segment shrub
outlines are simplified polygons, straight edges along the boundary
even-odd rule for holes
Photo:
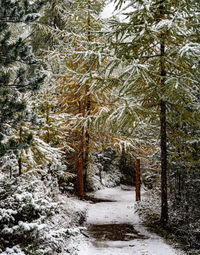
[[[6,248],[10,248],[19,245],[28,246],[30,243],[35,245],[38,241],[39,234],[41,229],[45,227],[44,221],[48,217],[52,215],[56,212],[56,204],[50,196],[49,198],[49,188],[45,187],[45,185],[41,185],[41,181],[34,177],[31,177],[27,175],[24,175],[15,179],[5,179],[0,180],[0,252],[4,251]]]

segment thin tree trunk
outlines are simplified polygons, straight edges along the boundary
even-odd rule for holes
[[[12,171],[12,167],[10,165],[10,179],[11,179],[13,174]]]
[[[136,159],[136,201],[140,201],[141,200],[140,187],[140,159]]]
[[[82,199],[84,196],[84,187],[83,172],[83,163],[82,156],[80,156],[78,160],[78,194]]]
[[[167,223],[168,219],[168,210],[167,191],[167,144],[166,125],[166,102],[163,100],[162,99],[160,104],[161,110],[161,115],[160,119],[161,129],[161,223],[165,225]]]
[[[18,175],[20,176],[22,173],[22,163],[21,154],[18,160]]]
[[[50,109],[49,105],[47,105],[46,110],[46,116],[47,130],[47,139],[46,140],[49,145],[50,143],[50,134],[49,125],[49,121]]]
[[[47,104],[46,111],[46,116],[47,130],[47,136],[46,141],[49,145],[51,141],[50,136],[49,124],[50,118],[49,120],[50,116],[50,108],[49,104]],[[48,166],[48,173],[52,175],[53,173],[51,170],[51,163],[49,163]],[[48,95],[48,90],[47,93]]]
[[[78,195],[81,197],[85,196],[84,195],[84,168],[85,150],[85,130],[83,126],[80,131],[80,152],[78,156],[77,176],[78,178]],[[84,107],[81,101],[79,101],[79,112],[83,114],[83,117],[85,114]]]
[[[160,123],[161,143],[161,219],[160,219],[162,224],[164,225],[167,223],[168,219],[168,211],[167,190],[167,140],[166,119],[166,102],[164,98],[162,98],[160,104]],[[161,59],[160,64],[161,84],[161,92],[162,94],[162,89],[165,85],[166,73],[165,66],[165,62],[164,58],[165,54],[165,34],[161,35],[160,53]],[[163,11],[163,3],[160,7],[160,11],[161,17],[162,19]]]
[[[86,186],[87,180],[87,175],[89,159],[89,147],[90,139],[89,128],[90,124],[88,121],[87,127],[85,133],[85,155],[83,167],[84,167],[84,182],[85,192],[86,190],[87,184]],[[88,116],[90,113],[91,104],[89,92],[89,85],[87,82],[85,90],[85,97],[86,115]],[[88,11],[87,28],[87,36],[88,44],[90,44],[91,40],[91,35],[90,28],[91,30],[90,12],[91,4],[90,0],[88,0]],[[90,72],[90,65],[89,61],[88,61],[86,69],[87,72]]]
[[[22,173],[22,161],[21,150],[20,153],[18,161],[18,175],[20,176]],[[19,134],[19,141],[21,144],[22,140],[22,127],[20,127]]]

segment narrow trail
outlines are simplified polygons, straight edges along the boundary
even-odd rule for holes
[[[111,189],[106,189],[98,191],[92,195],[98,200],[93,204],[89,204],[87,218],[87,228],[86,233],[89,238],[88,242],[84,244],[80,244],[78,255],[101,255],[99,254],[108,255],[183,255],[183,253],[174,249],[163,241],[164,240],[155,234],[148,231],[142,225],[137,214],[134,209],[135,201],[135,193],[133,190],[125,191],[118,188],[113,188]]]

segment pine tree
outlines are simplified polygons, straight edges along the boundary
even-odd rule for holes
[[[111,30],[109,37],[114,54],[109,66],[111,75],[115,77],[115,81],[118,86],[119,96],[125,98],[127,102],[126,110],[120,113],[122,119],[125,113],[128,119],[129,112],[133,113],[137,116],[134,121],[145,117],[146,119],[155,122],[157,117],[160,123],[161,159],[161,222],[166,225],[168,218],[167,187],[167,171],[168,167],[167,144],[167,129],[172,121],[173,113],[179,111],[179,119],[181,123],[184,119],[191,120],[186,107],[194,103],[194,96],[192,93],[192,87],[198,86],[199,81],[195,78],[199,72],[198,68],[199,44],[193,31],[197,30],[198,18],[197,12],[199,7],[197,1],[189,0],[181,1],[157,1],[159,0],[143,1],[134,0],[132,1],[116,0],[116,9],[120,9],[123,4],[125,7],[123,11],[125,21],[113,20],[110,22]],[[121,73],[117,75],[115,70],[120,66],[122,69]],[[147,110],[151,110],[151,115],[146,118]]]
[[[26,108],[26,101],[24,100],[22,95],[27,91],[35,91],[44,80],[44,76],[38,68],[39,62],[34,57],[30,45],[26,44],[25,36],[16,36],[14,32],[15,26],[28,24],[34,21],[38,18],[38,12],[44,3],[46,1],[40,0],[30,4],[28,1],[21,1],[1,0],[0,3],[0,156],[3,156],[11,150],[17,150],[19,143],[13,139],[9,139],[12,130],[22,119],[22,112],[24,112]],[[29,141],[30,135],[27,141]]]

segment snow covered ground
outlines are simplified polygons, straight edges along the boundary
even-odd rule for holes
[[[96,198],[111,200],[114,202],[103,202],[92,204],[88,204],[87,221],[88,231],[85,232],[89,235],[88,241],[79,241],[77,255],[97,255],[101,254],[108,255],[178,255],[183,255],[183,252],[176,250],[167,244],[166,244],[164,240],[155,234],[148,231],[146,229],[141,223],[139,218],[137,214],[134,210],[135,200],[135,190],[130,190],[126,191],[121,189],[120,187],[115,188],[106,188],[102,190],[96,192],[91,194]],[[136,234],[127,233],[127,237],[130,237],[126,240],[112,240],[112,238],[107,240],[106,235],[102,238],[95,238],[88,230],[93,226],[98,227],[98,224],[101,227],[106,224],[106,226],[113,227],[113,231],[116,226],[120,224],[120,226],[127,225],[132,225],[138,235]],[[131,234],[133,238],[130,238]]]

